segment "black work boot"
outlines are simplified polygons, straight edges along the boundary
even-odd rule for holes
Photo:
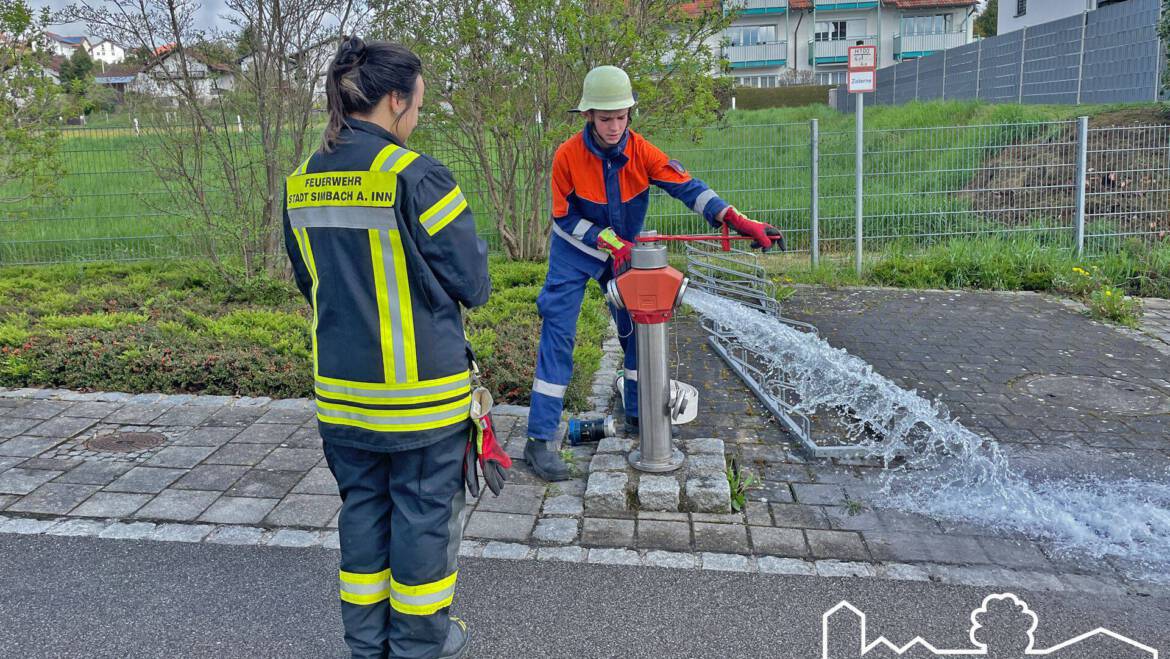
[[[550,441],[529,438],[524,449],[524,458],[538,476],[546,481],[550,482],[567,480],[569,476],[569,470],[557,451],[553,448]]]
[[[639,417],[631,416],[626,416],[625,419],[624,430],[627,435],[636,436],[639,434]],[[680,432],[677,426],[671,423],[671,439],[678,439],[680,436]]]
[[[442,645],[438,659],[461,659],[467,656],[470,635],[465,622],[454,616],[450,616],[450,623],[447,637]]]

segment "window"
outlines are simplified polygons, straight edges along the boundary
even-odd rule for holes
[[[755,76],[738,76],[734,79],[737,85],[746,87],[769,88],[778,86],[778,76],[774,75],[757,75]]]
[[[902,18],[900,29],[903,36],[912,36],[949,33],[953,31],[953,14],[939,14],[924,16],[908,16]]]
[[[845,85],[847,72],[845,71],[838,71],[822,72],[818,71],[816,74],[816,84],[821,85]]]
[[[772,25],[763,25],[761,26],[739,26],[730,28],[725,31],[725,36],[728,40],[730,46],[746,46],[767,43],[772,43],[776,41],[776,26]]]
[[[865,36],[866,32],[866,22],[863,18],[858,20],[817,22],[814,29],[814,41],[827,41],[844,40],[852,37]]]
[[[1017,5],[1016,16],[1022,16],[1026,14],[1027,10],[1027,0],[1017,0]]]

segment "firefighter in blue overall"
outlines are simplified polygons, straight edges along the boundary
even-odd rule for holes
[[[628,264],[633,241],[642,229],[648,207],[650,183],[657,186],[718,228],[725,224],[740,234],[754,238],[753,246],[768,250],[776,243],[783,249],[783,238],[776,228],[746,218],[698,179],[639,134],[629,129],[629,109],[636,104],[626,72],[613,66],[600,66],[587,73],[578,110],[587,119],[583,130],[564,142],[555,153],[551,178],[553,208],[548,273],[537,303],[542,325],[524,455],[535,472],[547,481],[566,480],[569,470],[551,444],[562,415],[564,394],[571,378],[577,322],[587,282],[595,278],[602,287]],[[638,431],[636,342],[629,313],[610,307],[624,353],[624,389],[625,429],[629,433]]]
[[[346,639],[354,657],[465,657],[469,638],[465,623],[448,615],[458,577],[456,558],[461,536],[460,513],[465,503],[463,465],[471,428],[471,361],[460,310],[485,304],[490,292],[486,245],[479,237],[465,198],[448,169],[434,159],[404,146],[416,123],[424,92],[420,58],[399,45],[345,38],[328,71],[326,84],[329,119],[322,145],[287,180],[283,231],[297,286],[312,306],[312,346],[317,414],[325,455],[340,490],[340,604]]]

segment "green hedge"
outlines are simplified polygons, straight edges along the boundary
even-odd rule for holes
[[[734,92],[737,110],[754,110],[787,107],[800,107],[828,103],[830,86],[812,85],[793,86],[769,88],[735,87],[733,92],[727,89],[722,89],[718,93],[721,109],[725,111],[730,109],[731,105],[730,97]]]
[[[309,398],[313,392],[307,306],[291,282],[265,278],[245,283],[226,281],[206,264],[169,262],[0,269],[0,387],[45,387],[104,391],[182,393]],[[495,290],[488,304],[468,314],[469,336],[481,362],[484,382],[501,402],[526,404],[533,376],[540,325],[535,303],[544,274],[543,264],[492,262],[491,267]],[[593,286],[583,308],[575,360],[577,370],[566,400],[571,411],[583,408],[592,376],[598,367],[607,321],[601,295]]]

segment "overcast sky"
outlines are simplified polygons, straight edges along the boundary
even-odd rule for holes
[[[198,28],[209,31],[219,23],[218,15],[224,12],[224,0],[202,0],[200,4],[202,8],[197,24]],[[85,25],[73,23],[72,24],[56,25],[49,30],[66,35],[87,35],[88,31]],[[71,4],[73,0],[30,0],[31,5],[35,10],[47,6],[53,10],[58,10]],[[91,0],[96,3],[102,0]]]

